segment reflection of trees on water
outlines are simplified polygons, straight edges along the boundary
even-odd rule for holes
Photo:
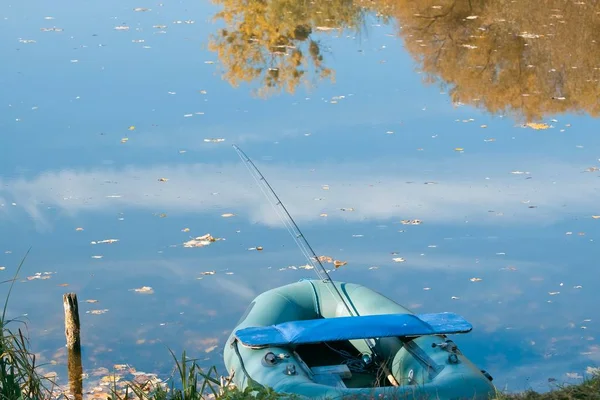
[[[284,90],[293,93],[296,87],[312,72],[317,78],[330,77],[333,72],[325,66],[321,48],[312,35],[318,27],[358,28],[368,12],[396,18],[406,48],[419,64],[430,82],[438,82],[447,87],[453,102],[479,106],[493,113],[509,112],[531,121],[549,114],[569,112],[586,112],[593,116],[600,115],[600,3],[567,0],[525,1],[499,0],[339,0],[314,1],[276,0],[212,0],[222,5],[223,11],[217,15],[228,27],[212,39],[211,48],[217,51],[225,72],[224,77],[233,85],[258,80],[264,94]]]
[[[448,86],[453,101],[480,106],[493,113],[507,112],[517,114],[528,120],[540,119],[543,115],[568,112],[586,112],[594,116],[600,114],[599,89],[600,45],[600,2],[587,3],[561,0],[533,1],[487,0],[388,0],[395,16],[403,26],[401,34],[409,51],[430,79],[442,82]]]
[[[258,81],[260,88],[259,93],[265,95],[284,90],[292,94],[300,83],[309,82],[308,76],[311,72],[318,79],[333,78],[333,71],[325,66],[321,47],[317,41],[313,39],[313,32],[319,29],[357,27],[365,11],[350,0],[301,1],[295,0],[212,0],[222,6],[222,11],[216,15],[216,19],[222,19],[227,27],[211,38],[209,48],[217,53],[224,69],[224,78],[234,86],[244,82]]]

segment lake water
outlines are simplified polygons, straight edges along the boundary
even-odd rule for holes
[[[12,277],[21,258],[32,247],[11,297],[9,316],[26,316],[34,350],[66,382],[62,293],[75,291],[80,299],[84,371],[90,375],[122,363],[167,377],[173,365],[167,348],[199,358],[201,365],[222,367],[222,347],[230,330],[253,297],[270,288],[315,276],[314,271],[297,268],[307,263],[230,144],[237,144],[257,163],[317,252],[348,263],[331,273],[334,279],[362,283],[419,312],[457,311],[475,325],[472,333],[454,338],[469,359],[493,375],[498,388],[548,390],[556,382],[576,383],[600,363],[599,273],[600,205],[600,125],[594,117],[600,112],[600,5],[569,1],[527,2],[448,0],[400,0],[301,2],[278,0],[267,3],[241,0],[159,2],[121,1],[55,3],[33,0],[0,4],[0,263],[5,281]],[[207,234],[223,239],[204,247],[183,247],[183,242]]]

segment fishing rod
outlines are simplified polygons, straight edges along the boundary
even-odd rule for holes
[[[301,251],[320,279],[325,282],[331,284],[329,289],[332,295],[339,298],[350,316],[359,316],[358,312],[352,309],[331,278],[328,272],[296,223],[279,197],[255,164],[236,144],[232,145],[263,193],[282,221],[290,234]],[[381,360],[381,365],[389,380],[395,386],[399,385],[387,367],[384,360]],[[363,339],[376,359],[381,359],[377,352],[373,343],[368,339]]]

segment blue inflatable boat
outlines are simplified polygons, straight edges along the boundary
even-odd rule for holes
[[[224,348],[224,361],[233,382],[240,390],[252,385],[268,386],[280,393],[294,394],[303,398],[320,399],[363,398],[384,399],[459,399],[482,400],[492,398],[496,392],[490,375],[479,369],[467,359],[446,335],[470,332],[473,326],[454,313],[426,314],[415,314],[384,296],[361,285],[323,280],[303,280],[298,282],[270,290],[258,296],[249,306],[230,336]]]

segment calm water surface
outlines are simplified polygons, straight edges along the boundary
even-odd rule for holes
[[[157,2],[150,1],[50,2],[32,0],[0,4],[0,263],[4,279],[10,279],[28,247],[33,247],[17,282],[9,310],[12,317],[26,315],[34,349],[65,382],[62,294],[73,290],[80,297],[85,372],[127,363],[147,372],[170,373],[172,365],[167,348],[199,358],[203,366],[222,365],[223,342],[249,301],[262,291],[315,275],[299,267],[306,262],[230,145],[239,144],[265,173],[317,252],[348,263],[331,274],[335,279],[362,283],[419,312],[459,312],[476,326],[472,333],[455,339],[469,358],[493,375],[498,388],[549,390],[552,381],[577,382],[600,363],[598,244],[600,239],[599,148],[600,6],[580,2],[548,1],[543,8],[535,1],[400,0],[303,2],[278,0],[266,3],[240,0]],[[186,248],[182,243],[207,233],[223,239],[203,248]]]

